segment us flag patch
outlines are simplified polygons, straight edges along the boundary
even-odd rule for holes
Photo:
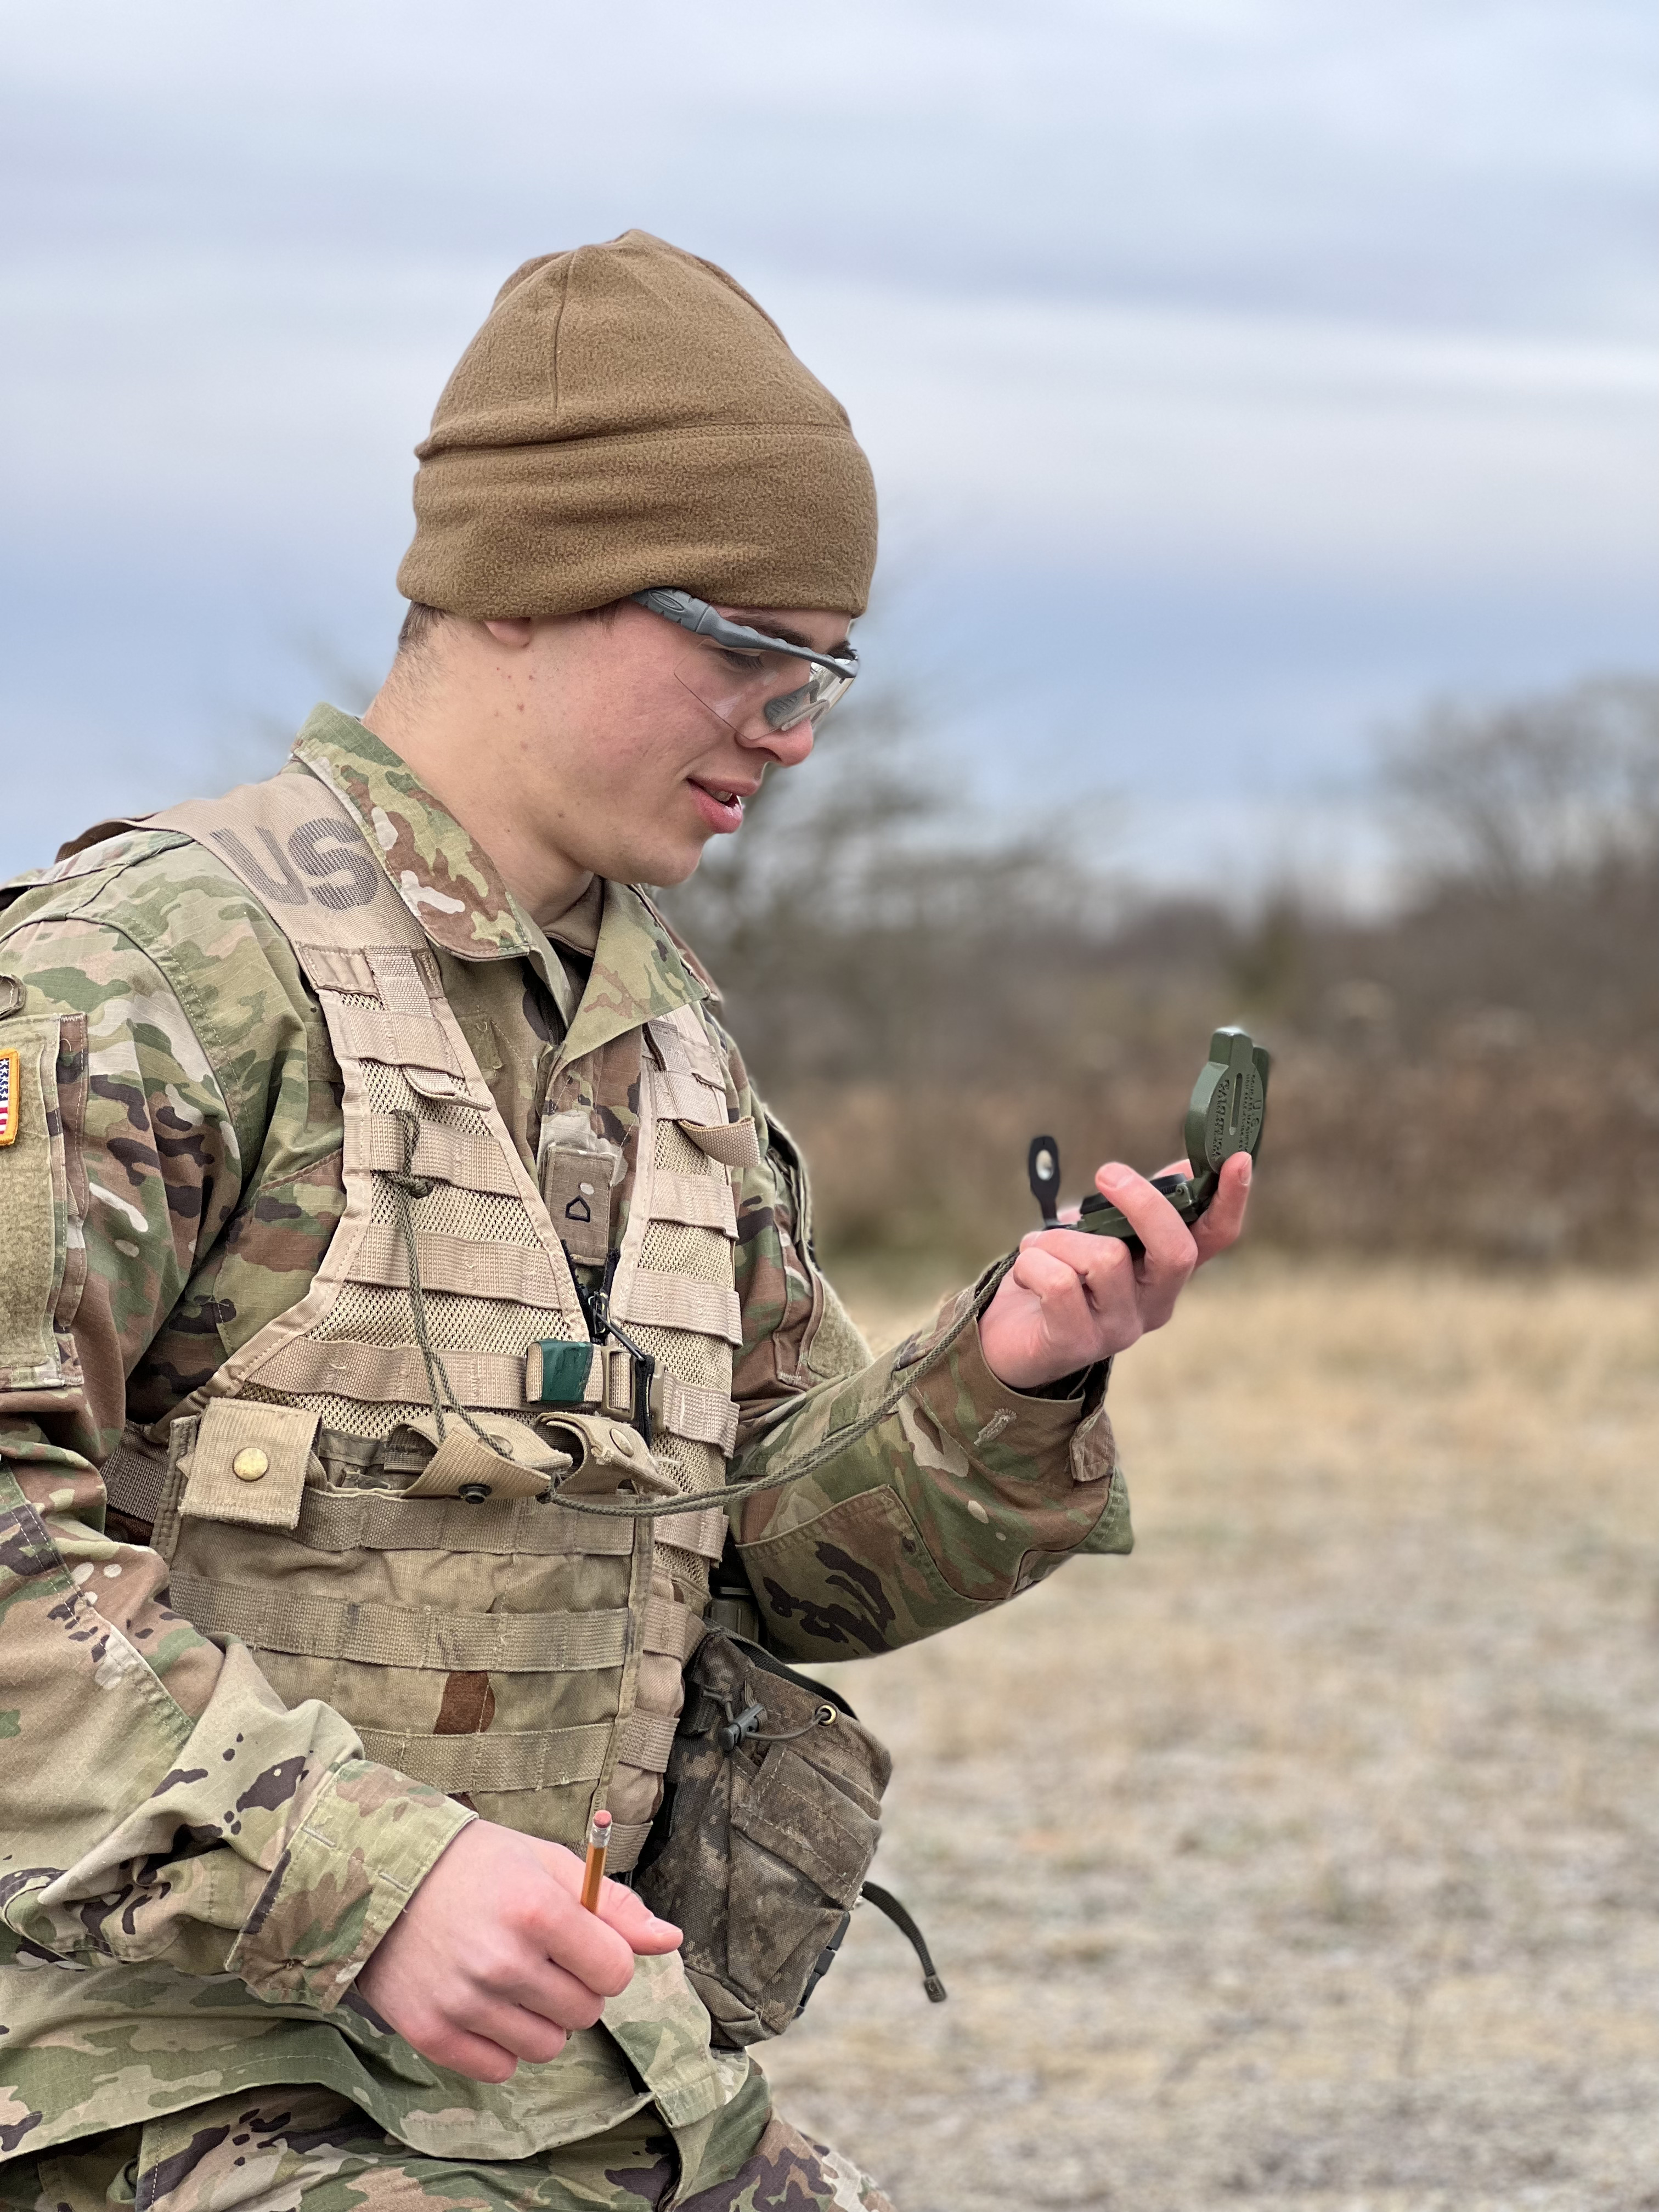
[[[0,1147],[13,1145],[18,1133],[21,1084],[20,1075],[21,1066],[19,1051],[15,1048],[0,1049]]]

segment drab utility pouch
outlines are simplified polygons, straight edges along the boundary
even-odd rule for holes
[[[641,1855],[634,1884],[652,1910],[684,1930],[682,1959],[690,1983],[712,2016],[715,2045],[738,2048],[782,2032],[798,2014],[841,1942],[880,1837],[879,1803],[890,1774],[890,1757],[836,1692],[799,1675],[749,1641],[711,1630],[685,1668],[686,1701],[671,1756],[662,1808]]]

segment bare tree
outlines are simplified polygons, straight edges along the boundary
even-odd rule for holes
[[[1559,692],[1486,709],[1438,704],[1384,746],[1382,780],[1407,840],[1407,857],[1419,880],[1430,885],[1456,880],[1502,895],[1626,858],[1651,860],[1659,851],[1659,683],[1650,678],[1611,678],[1581,684]]]

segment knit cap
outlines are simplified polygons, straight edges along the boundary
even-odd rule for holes
[[[473,619],[556,616],[593,608],[653,586],[675,586],[726,605],[860,613],[866,606],[877,543],[872,471],[841,405],[795,356],[775,324],[724,270],[635,229],[610,242],[529,259],[507,279],[440,398],[414,483],[416,533],[398,573],[405,598]]]

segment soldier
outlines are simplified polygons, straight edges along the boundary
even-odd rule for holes
[[[529,262],[510,278],[441,397],[416,481],[416,533],[398,578],[410,606],[388,681],[361,720],[320,706],[270,781],[130,825],[104,824],[12,892],[0,929],[0,1603],[6,1822],[0,1904],[0,2200],[11,2208],[380,2206],[422,2199],[550,2208],[884,2206],[872,2183],[773,2114],[764,2079],[687,1982],[674,1929],[617,1881],[584,1912],[577,1847],[596,1806],[612,1813],[612,1871],[626,1875],[648,1836],[714,1572],[772,1653],[814,1662],[896,1648],[1016,1595],[1077,1552],[1127,1552],[1131,1527],[1103,1402],[1109,1358],[1167,1319],[1193,1267],[1237,1237],[1249,1163],[1236,1158],[1195,1236],[1142,1177],[1114,1164],[1097,1177],[1146,1245],[1044,1231],[896,1352],[872,1360],[813,1260],[805,1173],[719,1021],[714,986],[636,885],[682,882],[773,768],[796,767],[858,665],[847,627],[866,605],[876,535],[870,473],[842,413],[747,294],[712,265],[639,234]],[[811,1478],[722,1501],[808,1442],[826,1446]],[[672,1507],[657,1522],[583,1513],[605,1495]]]

